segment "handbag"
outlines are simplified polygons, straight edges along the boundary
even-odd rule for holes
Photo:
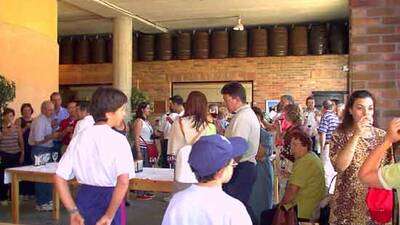
[[[379,223],[386,223],[391,221],[392,220],[393,204],[394,199],[394,194],[392,190],[390,190],[379,188],[368,188],[368,192],[366,198],[366,202],[368,210],[370,214],[371,219]]]
[[[177,153],[174,174],[175,181],[182,183],[198,183],[198,182],[195,175],[191,169],[191,168],[188,162],[190,153],[191,151],[192,144],[199,138],[203,131],[204,130],[200,130],[197,135],[192,138],[192,140],[180,149],[179,149]],[[185,140],[186,140],[186,138],[181,118],[179,118],[179,121],[180,129],[182,133]]]
[[[371,219],[378,223],[388,223],[394,219],[393,223],[394,222],[398,222],[397,214],[393,218],[393,215],[398,213],[394,213],[394,209],[396,205],[396,192],[391,189],[375,188],[369,187],[366,197],[366,203]],[[392,155],[395,155],[393,149],[392,150]]]
[[[149,161],[152,162],[156,162],[158,158],[158,152],[157,147],[155,143],[147,143],[140,135],[140,138],[146,146],[147,154],[148,152]]]
[[[331,181],[327,190],[328,193],[327,194],[323,200],[319,203],[319,210],[316,210],[313,215],[313,220],[315,220],[319,222],[319,225],[329,225],[330,207],[329,203],[330,199],[330,196],[329,191],[331,188],[334,182],[337,177],[337,175],[335,175],[331,180]]]
[[[285,208],[284,207],[279,205],[276,209],[272,222],[272,225],[297,225],[298,223],[297,217],[297,213],[294,206],[289,209],[285,210]]]

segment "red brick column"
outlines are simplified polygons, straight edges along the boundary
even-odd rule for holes
[[[378,121],[381,127],[387,127],[388,121],[395,116],[400,116],[400,0],[350,0],[350,22],[351,26],[350,33],[350,49],[349,58],[351,78],[350,83],[352,90],[362,89],[366,89],[372,92],[377,97]]]

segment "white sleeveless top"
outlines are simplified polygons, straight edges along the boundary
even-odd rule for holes
[[[149,121],[141,119],[143,123],[141,124],[143,124],[140,135],[146,142],[147,143],[153,143],[153,139],[152,141],[151,136],[153,133],[153,129],[150,123],[149,122]]]

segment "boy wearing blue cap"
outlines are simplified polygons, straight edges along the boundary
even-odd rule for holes
[[[225,193],[222,189],[222,184],[229,182],[233,173],[233,168],[236,164],[234,158],[243,154],[248,147],[247,141],[240,137],[233,137],[228,139],[219,135],[202,136],[193,146],[188,161],[199,183],[195,184],[184,190],[175,194],[171,200],[163,219],[162,225],[251,225],[252,223],[244,205],[238,200]]]

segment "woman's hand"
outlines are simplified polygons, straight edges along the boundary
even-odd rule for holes
[[[371,134],[372,123],[371,119],[367,116],[365,116],[361,118],[356,124],[355,134],[359,136],[363,137],[367,136]]]
[[[82,216],[78,213],[74,213],[70,215],[70,225],[84,225],[84,220]]]
[[[385,138],[391,143],[396,143],[394,142],[400,141],[400,118],[394,118],[390,123],[388,128],[387,133]]]
[[[101,217],[99,221],[97,221],[96,225],[110,225],[112,221],[112,219],[105,215],[102,217]]]

